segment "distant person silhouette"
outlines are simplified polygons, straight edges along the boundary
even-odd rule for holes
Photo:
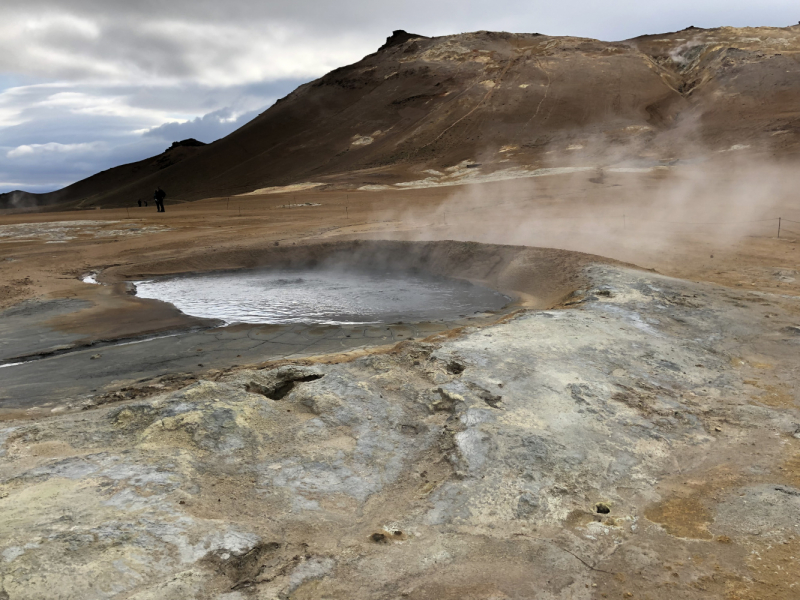
[[[142,207],[142,201],[140,198],[138,201],[138,206],[141,207]]]
[[[166,194],[159,186],[154,193],[154,198],[157,208],[157,212],[165,212],[164,205],[164,199],[166,198]]]

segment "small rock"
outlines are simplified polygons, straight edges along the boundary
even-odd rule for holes
[[[718,426],[717,426],[713,429],[717,432],[721,432],[722,430],[722,428]]]
[[[90,359],[93,360],[101,358],[101,354],[98,353],[91,356]]]

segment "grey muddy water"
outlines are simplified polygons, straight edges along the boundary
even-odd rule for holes
[[[478,312],[499,310],[511,301],[509,297],[489,288],[458,279],[426,276],[401,272],[377,272],[303,269],[299,270],[253,270],[191,275],[135,282],[138,296],[172,303],[187,315],[220,320],[226,323],[304,324],[357,324],[411,322],[454,319]]]

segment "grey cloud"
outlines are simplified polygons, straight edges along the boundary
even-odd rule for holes
[[[0,193],[20,188],[30,191],[51,191],[110,167],[143,159],[161,153],[173,141],[194,137],[205,142],[214,141],[244,124],[280,97],[284,96],[306,80],[286,80],[218,89],[189,85],[172,87],[88,86],[37,86],[21,89],[10,98],[0,95],[0,107],[18,103],[20,124],[0,128]],[[90,98],[120,97],[124,99],[123,107],[132,111],[132,115],[116,114],[88,114],[74,111],[70,106],[45,105],[57,93],[80,93]],[[173,112],[178,115],[202,114],[183,123],[167,123],[156,115]],[[21,146],[41,146],[32,152],[14,152]],[[46,148],[48,144],[58,144],[69,148],[58,151]],[[148,115],[151,109],[157,117]]]
[[[73,80],[108,78],[147,85],[148,80],[172,79],[218,85],[231,85],[289,76],[314,76],[375,50],[392,29],[403,28],[431,36],[480,29],[497,29],[618,39],[695,25],[710,27],[721,25],[789,25],[797,19],[796,0],[768,0],[758,3],[680,0],[658,5],[629,0],[609,4],[586,0],[575,1],[568,5],[542,1],[516,0],[490,3],[474,0],[433,2],[420,0],[376,3],[363,0],[322,1],[316,0],[227,1],[177,0],[159,3],[138,1],[74,0],[67,2],[48,0],[6,0],[0,13],[0,71],[38,73],[45,76]]]
[[[215,4],[171,2],[162,4],[155,10],[141,3],[72,3],[67,13],[63,4],[32,1],[11,10],[2,8],[0,28],[0,71],[25,72],[74,81],[101,80],[143,84],[175,80],[221,85],[238,84],[286,76],[315,76],[368,52],[373,46],[363,33],[349,29],[330,28],[324,36],[307,16],[320,14],[319,8],[295,19],[259,9],[260,4],[253,4],[253,14],[236,18],[237,11],[219,12]]]
[[[137,86],[114,88],[118,93],[125,94],[128,102],[133,106],[150,109],[160,109],[197,115],[204,115],[226,106],[237,112],[254,110],[265,106],[286,95],[300,85],[307,82],[310,78],[292,78],[272,81],[264,81],[235,86],[214,87],[192,84],[185,84],[170,86]]]
[[[66,115],[60,112],[50,115],[43,115],[38,118],[10,127],[0,129],[0,146],[11,148],[26,144],[44,144],[52,142],[63,144],[72,144],[102,141],[112,144],[138,137],[132,133],[138,126],[127,120],[112,116]],[[4,159],[0,155],[0,162]]]
[[[143,135],[147,137],[155,137],[167,141],[177,141],[190,138],[209,143],[227,135],[256,117],[261,111],[251,111],[236,116],[230,108],[225,108],[183,123],[166,123],[150,130]]]
[[[0,144],[7,144],[89,141],[120,135],[128,135],[137,130],[151,129],[169,120],[185,120],[226,108],[237,114],[265,108],[307,80],[293,79],[238,86],[212,88],[192,84],[171,86],[151,86],[45,85],[24,87],[0,93],[0,112],[8,110],[20,124],[0,128]],[[66,95],[74,98],[73,105],[58,103],[58,99]],[[109,99],[116,100],[111,107],[107,106]]]
[[[0,145],[0,191],[5,192],[20,189],[33,192],[46,192],[63,187],[107,168],[140,160],[145,157],[157,154],[164,150],[163,145],[159,140],[139,140],[114,147],[104,143],[89,144],[76,148],[67,148],[63,150],[36,148],[30,153],[11,159],[6,157],[11,148]]]

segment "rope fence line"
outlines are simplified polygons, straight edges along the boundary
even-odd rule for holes
[[[780,221],[796,223],[800,224],[800,221],[795,221],[781,217],[736,221],[685,222],[681,221],[668,221],[638,218],[629,216],[623,213],[618,215],[577,217],[569,217],[563,216],[551,217],[535,217],[539,220],[615,220],[619,219],[634,222],[685,225],[720,225],[747,224],[765,222],[773,222]],[[498,204],[461,207],[460,212],[471,212],[479,210],[496,210],[502,207],[518,208],[523,211],[531,211],[550,210],[555,207],[549,206],[526,207],[510,202],[502,202]]]
[[[760,223],[777,223],[777,237],[781,238],[781,233],[787,233],[800,237],[800,232],[789,229],[782,224],[789,223],[800,225],[800,221],[781,217],[735,221],[671,221],[633,217],[624,213],[616,215],[602,215],[581,217],[573,216],[541,216],[533,217],[535,221],[554,220],[581,221],[620,221],[624,230],[630,224],[641,224],[703,226],[722,226],[745,225]],[[461,208],[460,213],[488,210],[496,210],[502,207],[513,207],[525,211],[555,210],[556,206],[542,206],[526,208],[515,203],[506,201],[498,204],[466,207]],[[295,208],[295,205],[244,206],[239,202],[233,207],[241,217],[245,213],[267,209],[278,209]],[[222,197],[218,199],[224,201],[227,209],[230,209],[230,197]],[[443,221],[447,223],[447,210],[442,213]],[[456,211],[450,211],[451,218]],[[235,200],[244,200],[239,197]],[[348,207],[344,205],[346,212]],[[245,200],[256,200],[249,198]]]
[[[746,224],[764,222],[768,222],[777,221],[781,218],[771,218],[769,219],[762,219],[746,221],[734,221],[712,222],[686,222],[664,221],[659,221],[657,222],[672,224],[695,224],[699,225],[702,224],[715,225],[738,224]],[[648,222],[653,222],[655,221],[645,220]],[[639,220],[637,219],[631,219],[634,220]]]
[[[776,222],[780,218],[754,220],[750,221],[705,222],[693,222],[667,221],[648,219],[633,218],[622,215],[617,216],[603,216],[581,217],[536,217],[537,220],[588,220],[592,221],[599,220],[624,220],[632,222],[666,224],[685,225],[720,225],[747,224],[763,222]]]
[[[554,219],[573,220],[624,219],[631,221],[667,224],[700,225],[716,225],[743,224],[778,221],[800,224],[800,221],[796,221],[782,217],[737,221],[686,222],[680,221],[667,221],[637,218],[622,214],[620,215],[580,217],[536,217],[541,220],[550,220]],[[253,207],[244,207],[245,211],[270,209],[293,208],[303,206],[316,206],[316,204],[311,203],[307,204],[272,205]],[[494,210],[503,206],[520,207],[512,202],[502,202],[498,204],[468,207],[461,208],[463,212],[482,209],[489,209]],[[525,210],[547,210],[553,208],[548,206],[526,208]],[[226,208],[229,208],[231,197],[221,197],[214,199],[226,201]],[[241,211],[242,208],[240,204],[233,207]],[[180,200],[174,202],[189,203],[189,201]],[[245,200],[258,200],[255,198],[249,198]],[[296,201],[294,196],[292,202]]]
[[[641,224],[648,223],[662,225],[718,226],[733,225],[749,225],[759,223],[777,223],[777,238],[781,238],[781,233],[787,233],[800,237],[800,232],[786,228],[784,223],[800,224],[800,221],[778,217],[737,221],[668,221],[630,217],[624,213],[620,215],[573,217],[544,216],[534,217],[534,221],[555,220],[588,221],[621,221],[623,230],[628,228],[628,223],[635,224]],[[471,207],[467,212],[490,209],[497,209],[497,206]],[[446,225],[446,212],[443,220]],[[551,207],[539,207],[539,209],[546,209]]]
[[[623,220],[632,222],[683,225],[740,225],[756,223],[776,222],[780,221],[800,224],[800,221],[795,221],[780,217],[739,221],[710,221],[708,222],[670,221],[636,218],[621,214],[622,215],[599,216],[576,217],[562,216],[550,216],[534,217],[538,220],[587,220],[591,221],[600,220]],[[489,210],[498,208],[495,206],[485,206],[480,208]]]

